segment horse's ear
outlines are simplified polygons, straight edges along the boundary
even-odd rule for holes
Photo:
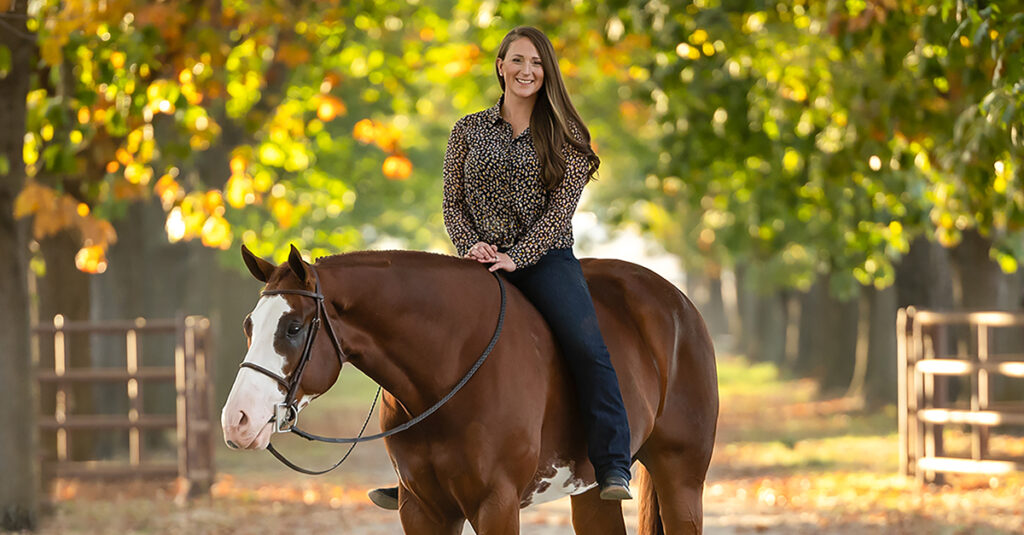
[[[298,249],[292,244],[290,253],[288,259],[288,263],[293,272],[294,272],[301,282],[305,283],[308,275],[308,268]]]
[[[258,280],[265,283],[269,280],[270,276],[276,267],[269,262],[255,255],[243,244],[241,247],[241,253],[245,264],[253,276]]]

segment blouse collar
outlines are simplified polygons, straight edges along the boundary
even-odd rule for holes
[[[497,122],[502,119],[501,112],[501,108],[503,103],[504,97],[503,93],[502,96],[498,99],[497,103],[486,111],[487,117],[492,125]]]

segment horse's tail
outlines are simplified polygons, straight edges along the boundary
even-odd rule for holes
[[[657,494],[650,474],[642,463],[637,463],[637,482],[640,489],[638,507],[638,535],[665,535],[661,517]]]

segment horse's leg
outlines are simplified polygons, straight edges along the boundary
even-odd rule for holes
[[[703,521],[702,499],[704,479],[704,471],[692,457],[679,450],[647,451],[643,460],[653,482],[658,502],[658,509],[664,529],[665,535],[689,535],[702,533]]]
[[[414,499],[405,499],[400,501],[399,513],[404,533],[408,535],[461,535],[465,520],[460,518],[447,518],[428,513],[425,507]]]
[[[520,534],[519,499],[514,489],[510,488],[505,491],[495,489],[487,498],[483,500],[475,513],[468,516],[470,523],[478,535],[516,535]]]
[[[626,535],[620,500],[602,500],[599,496],[599,489],[595,488],[583,493],[571,497],[572,507],[572,520],[574,532],[581,535],[593,534],[598,535]]]

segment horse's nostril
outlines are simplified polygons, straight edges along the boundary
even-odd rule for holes
[[[238,424],[240,426],[244,426],[248,422],[248,418],[247,414],[243,411],[240,411],[241,415],[241,417]]]
[[[239,449],[239,448],[234,442],[230,440],[226,440],[226,443],[230,448],[235,449]]]

